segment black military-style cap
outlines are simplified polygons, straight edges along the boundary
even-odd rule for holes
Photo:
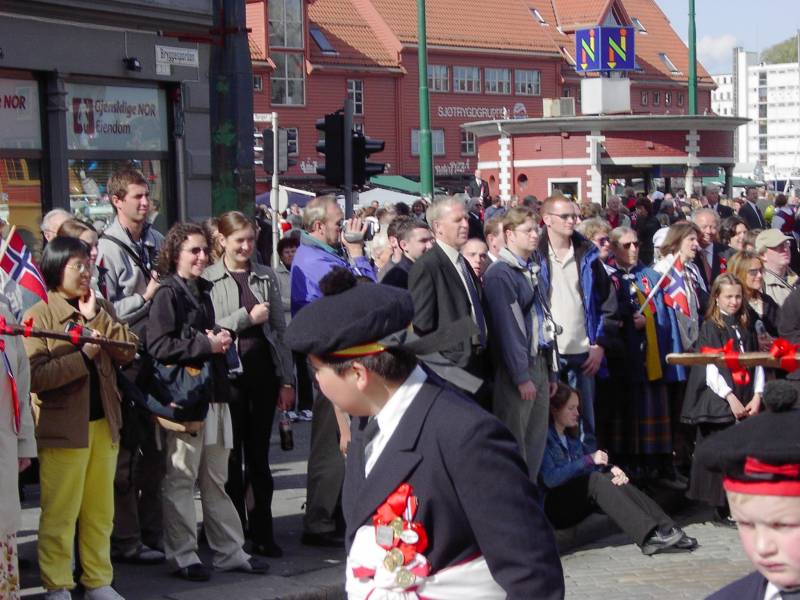
[[[698,446],[695,453],[695,460],[698,467],[725,474],[724,484],[725,490],[747,494],[779,496],[800,496],[800,408],[796,391],[788,381],[775,381],[768,384],[764,394],[766,412],[750,417],[736,425],[710,437]]]
[[[379,341],[408,327],[414,315],[412,296],[405,290],[390,286],[371,283],[361,283],[340,293],[325,296],[303,307],[292,320],[285,334],[284,341],[292,350],[305,354],[350,358],[375,354],[386,349]]]

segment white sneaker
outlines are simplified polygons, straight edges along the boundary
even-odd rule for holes
[[[72,596],[70,591],[64,588],[60,589],[48,590],[45,595],[45,600],[72,600]]]
[[[126,600],[109,585],[108,585],[97,588],[91,589],[87,589],[84,596],[85,600]]]

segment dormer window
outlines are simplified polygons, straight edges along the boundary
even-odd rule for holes
[[[667,54],[662,52],[663,53],[659,53],[659,56],[664,65],[668,68],[671,74],[677,75],[681,74],[680,70],[676,67]]]
[[[323,54],[329,56],[338,56],[338,53],[325,35],[324,32],[317,27],[311,26],[309,30],[310,35]]]

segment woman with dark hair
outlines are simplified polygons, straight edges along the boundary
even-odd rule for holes
[[[738,251],[745,249],[745,236],[748,231],[747,225],[743,219],[737,215],[733,215],[724,219],[721,224],[719,233],[720,239],[720,243],[727,245]]]
[[[78,516],[82,522],[77,535],[82,571],[81,580],[89,600],[118,600],[122,597],[112,589],[113,570],[110,558],[110,545],[114,508],[114,479],[121,421],[120,397],[116,382],[116,367],[133,360],[138,339],[127,327],[114,319],[109,305],[98,297],[90,285],[91,269],[90,250],[84,242],[70,237],[54,237],[45,248],[40,266],[48,291],[47,301],[40,301],[26,313],[35,327],[47,330],[83,329],[84,335],[98,335],[133,344],[130,349],[86,343],[79,346],[63,340],[29,337],[23,340],[30,362],[31,392],[36,394],[39,417],[36,431],[39,450],[42,511],[39,530],[39,565],[48,600],[68,600],[75,585],[72,572],[73,542]]]
[[[697,547],[697,541],[687,536],[654,501],[629,482],[627,475],[618,467],[611,465],[607,453],[584,444],[579,437],[579,409],[580,401],[577,390],[559,382],[556,392],[550,399],[550,422],[544,459],[540,472],[539,479],[546,490],[545,513],[555,528],[572,527],[598,508],[604,512],[632,539],[639,545],[643,554],[650,555],[669,550],[691,550]]]
[[[58,236],[76,238],[86,243],[89,248],[89,259],[92,271],[91,286],[101,297],[106,298],[107,294],[105,279],[108,270],[101,266],[97,265],[98,247],[98,235],[96,229],[91,225],[77,219],[69,219],[60,226],[57,233]]]
[[[222,255],[216,263],[206,269],[204,276],[212,285],[211,294],[217,324],[233,331],[237,336],[236,349],[242,368],[231,380],[234,450],[230,458],[227,490],[237,509],[247,536],[252,542],[251,552],[271,557],[282,557],[282,551],[274,539],[271,506],[274,486],[269,464],[269,445],[276,406],[287,412],[295,402],[293,357],[282,341],[286,325],[282,309],[278,278],[273,270],[252,260],[256,242],[255,224],[241,212],[231,211],[221,215],[217,220]],[[248,486],[253,492],[253,506],[248,510],[246,496]]]
[[[267,565],[245,553],[242,547],[244,540],[241,524],[235,508],[225,490],[228,473],[228,460],[233,438],[230,410],[226,403],[230,393],[225,355],[232,342],[231,332],[216,326],[214,309],[210,295],[211,284],[201,276],[209,261],[209,242],[201,225],[180,222],[170,229],[161,247],[158,264],[162,277],[160,286],[153,298],[147,326],[148,353],[162,364],[202,369],[204,364],[210,362],[213,387],[209,402],[191,409],[196,419],[207,413],[202,429],[193,433],[165,427],[167,464],[163,486],[164,540],[166,556],[180,577],[193,581],[204,581],[210,579],[210,571],[197,556],[197,534],[194,503],[194,487],[199,484],[206,536],[214,554],[213,565],[220,570],[232,570],[253,573],[265,573]]]

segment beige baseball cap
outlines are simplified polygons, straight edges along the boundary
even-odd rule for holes
[[[766,229],[758,234],[755,241],[755,248],[757,253],[761,253],[768,248],[774,248],[781,245],[786,241],[790,241],[792,238],[784,234],[779,229]]]

